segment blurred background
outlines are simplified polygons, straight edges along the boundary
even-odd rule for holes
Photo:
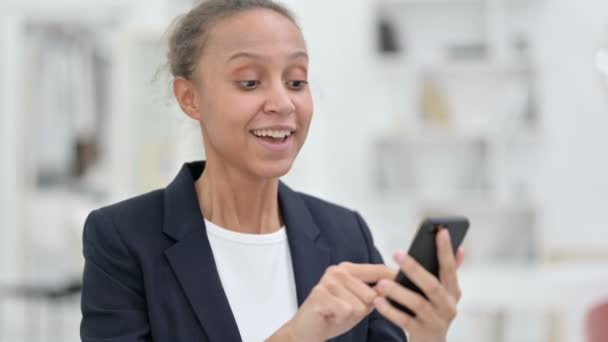
[[[298,15],[311,53],[311,81],[316,107],[310,136],[293,169],[284,180],[294,188],[358,210],[368,221],[380,250],[387,260],[393,250],[406,249],[421,219],[429,215],[460,214],[469,216],[473,224],[466,242],[467,260],[460,273],[464,296],[448,340],[508,342],[608,341],[607,335],[593,337],[588,331],[606,329],[608,290],[608,2],[604,0],[284,0]],[[192,0],[0,0],[0,341],[79,341],[79,284],[82,265],[81,236],[84,219],[92,209],[168,184],[184,161],[204,158],[198,126],[181,113],[173,100],[165,64],[165,33],[172,19],[192,6]]]

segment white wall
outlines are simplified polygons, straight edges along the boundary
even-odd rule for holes
[[[542,223],[547,244],[556,247],[565,246],[605,250],[608,246],[608,220],[606,216],[608,206],[608,89],[602,85],[594,63],[594,56],[599,47],[608,43],[608,2],[601,0],[583,1],[555,0],[546,2],[545,10],[540,13],[536,50],[540,68],[543,130],[542,168],[538,187],[543,215]]]
[[[19,46],[17,34],[18,30],[18,18],[0,15],[0,40],[3,52],[0,57],[0,166],[0,237],[0,283],[14,280],[16,276],[16,269],[18,234],[17,228],[18,212],[18,202],[22,199],[17,190],[17,185],[19,181],[17,167],[18,163],[19,119],[16,115],[17,111],[17,99],[14,95],[14,90],[18,84],[18,72],[15,67],[18,56],[7,52],[17,51]]]

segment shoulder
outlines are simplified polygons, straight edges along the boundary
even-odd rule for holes
[[[85,258],[85,263],[83,277],[83,314],[93,312],[101,305],[112,305],[113,300],[119,299],[141,308],[145,295],[143,276],[143,266],[155,251],[150,242],[154,241],[158,243],[160,234],[151,234],[156,228],[160,232],[161,225],[159,219],[162,215],[162,191],[154,191],[149,193],[94,210],[87,217],[83,232],[83,254]],[[127,297],[114,297],[127,295]]]
[[[313,216],[317,223],[321,223],[333,225],[338,224],[345,225],[352,227],[360,225],[360,215],[355,211],[338,204],[307,194],[300,192],[295,192],[303,201]]]
[[[362,233],[367,240],[369,233],[369,229],[365,221],[357,211],[304,193],[296,192],[299,197],[303,200],[317,224],[325,228],[336,229],[341,233]]]
[[[98,209],[98,211],[119,221],[124,222],[129,222],[156,219],[162,212],[164,201],[164,189],[159,189],[130,198],[115,203]]]
[[[83,241],[85,248],[91,248],[95,246],[108,250],[118,249],[122,252],[126,250],[131,250],[144,243],[146,239],[150,239],[162,231],[164,193],[162,189],[142,194],[92,211],[88,216],[85,222],[83,234]]]
[[[314,220],[316,224],[328,241],[330,245],[335,252],[343,251],[345,254],[344,259],[351,259],[351,256],[360,256],[355,258],[361,260],[350,260],[353,261],[368,262],[369,255],[373,252],[373,240],[369,229],[366,223],[358,212],[354,210],[304,193],[296,192],[305,204]]]

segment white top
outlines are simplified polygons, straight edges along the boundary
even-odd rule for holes
[[[286,231],[284,227],[275,232],[268,234],[246,234],[233,231],[220,227],[205,219],[206,230],[218,270],[219,276],[240,332],[243,342],[260,342],[268,338],[286,322],[293,317],[298,308],[294,276],[291,257]]]

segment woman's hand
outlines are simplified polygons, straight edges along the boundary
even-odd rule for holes
[[[338,265],[330,266],[325,272],[319,283],[315,286],[294,317],[267,341],[304,341],[308,342],[325,341],[348,331],[374,310],[374,301],[379,295],[368,283],[375,283],[382,279],[390,279],[394,277],[395,273],[384,265],[358,264],[344,262]]]
[[[440,267],[440,275],[438,279],[405,253],[395,253],[394,257],[404,274],[424,292],[428,299],[403,287],[392,280],[381,280],[375,288],[381,296],[374,300],[374,304],[377,310],[386,318],[407,331],[411,342],[445,342],[449,326],[456,316],[457,312],[457,304],[461,297],[461,293],[456,272],[464,257],[464,250],[460,247],[455,259],[448,231],[444,229],[437,234],[438,256]],[[417,314],[415,318],[395,308],[383,297],[387,297],[407,307]]]

